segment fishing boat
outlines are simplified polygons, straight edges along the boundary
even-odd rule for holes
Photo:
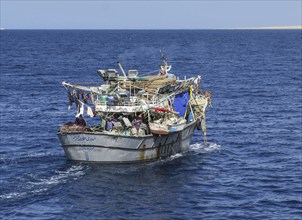
[[[209,92],[203,93],[200,87],[201,76],[181,80],[170,72],[171,68],[165,55],[161,53],[163,62],[156,75],[140,75],[137,70],[129,70],[127,75],[120,63],[117,63],[120,73],[117,69],[98,70],[98,75],[103,79],[103,83],[95,85],[88,85],[63,82],[62,85],[66,88],[69,99],[69,110],[74,103],[76,107],[76,121],[62,124],[57,134],[68,159],[78,161],[113,163],[129,163],[155,160],[188,150],[191,138],[195,129],[201,129],[206,143],[206,119],[205,114],[206,110],[211,104],[211,96]],[[84,114],[90,117],[97,118],[97,123],[89,126],[83,118]]]

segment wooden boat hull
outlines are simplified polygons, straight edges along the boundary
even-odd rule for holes
[[[167,135],[131,136],[116,135],[93,132],[82,132],[62,133],[60,132],[57,134],[59,138],[66,155],[69,160],[93,162],[115,163],[136,162],[155,160],[188,150],[191,138],[196,126],[196,121],[189,124],[181,131],[174,132]]]

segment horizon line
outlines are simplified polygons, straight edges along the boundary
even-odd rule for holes
[[[297,25],[293,25],[291,26],[276,26],[256,27],[245,27],[225,28],[8,28],[8,29],[1,27],[0,29],[1,31],[6,30],[298,30],[302,29],[302,26]]]

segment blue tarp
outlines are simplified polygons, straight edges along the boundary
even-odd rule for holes
[[[185,113],[187,108],[188,102],[190,98],[189,92],[186,92],[176,95],[174,101],[173,106],[176,112],[179,112],[179,116],[183,117]]]

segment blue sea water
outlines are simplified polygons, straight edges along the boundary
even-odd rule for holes
[[[0,91],[1,124],[0,171],[0,219],[302,219],[302,42],[301,30],[205,31],[190,30],[158,31],[76,31],[14,31],[0,31],[1,84]],[[100,81],[96,69],[117,67],[115,62],[120,61],[125,69],[138,69],[140,73],[156,70],[160,64],[159,48],[167,54],[174,73],[181,78],[198,74],[202,76],[202,89],[212,91],[212,108],[207,111],[207,130],[209,145],[204,145],[200,130],[194,133],[189,151],[152,163],[110,165],[72,162],[67,160],[56,136],[59,124],[74,120],[75,110],[67,111],[68,101],[66,91],[61,85],[61,81],[84,82]]]

